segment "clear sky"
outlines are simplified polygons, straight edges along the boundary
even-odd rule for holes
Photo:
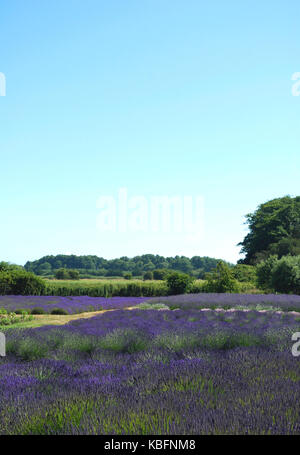
[[[299,1],[253,0],[238,1],[161,0],[2,0],[0,7],[0,71],[6,76],[6,96],[0,97],[0,152],[1,158],[0,203],[1,224],[0,259],[21,264],[48,254],[94,254],[108,258],[149,253],[165,255],[204,255],[221,258],[234,262],[240,257],[237,244],[245,235],[244,215],[255,210],[259,204],[276,197],[299,195],[300,159],[300,97],[292,96],[292,75],[300,70]],[[204,233],[198,236],[157,232],[102,232],[97,225],[97,199],[103,195],[116,196],[120,188],[126,188],[129,195],[150,198],[155,195],[174,196],[202,196],[204,201]]]

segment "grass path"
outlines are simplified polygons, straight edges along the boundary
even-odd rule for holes
[[[82,319],[90,318],[110,311],[116,311],[116,309],[109,309],[107,310],[103,310],[91,312],[86,312],[77,314],[67,315],[53,315],[49,314],[37,315],[33,315],[33,319],[30,321],[28,321],[1,327],[1,331],[3,331],[12,328],[33,328],[42,326],[47,325],[64,325],[71,321]],[[124,310],[131,310],[135,309],[135,307],[128,307]]]

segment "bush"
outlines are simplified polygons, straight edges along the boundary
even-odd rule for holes
[[[55,271],[55,278],[61,280],[66,280],[70,279],[75,280],[79,280],[80,276],[80,274],[78,270],[72,269],[61,268]]]
[[[154,270],[153,271],[153,279],[156,280],[166,280],[167,277],[170,272],[168,270],[162,269],[156,269]]]
[[[68,315],[68,313],[65,309],[61,308],[54,308],[53,311],[52,309],[50,314],[53,315]]]
[[[80,275],[79,271],[74,269],[70,269],[69,271],[68,269],[69,278],[73,280],[78,280],[80,279]]]
[[[12,269],[14,270],[4,271],[0,272],[0,294],[3,295],[13,294],[14,295],[39,295],[43,294],[46,288],[45,282],[39,277],[38,277],[31,272],[28,272],[24,270]]]
[[[152,271],[148,271],[144,273],[143,278],[145,280],[153,280],[153,273]]]
[[[1,261],[0,264],[0,272],[8,271],[19,270],[23,270],[25,269],[21,266],[14,264],[9,263],[4,261]]]
[[[28,312],[22,310],[21,317],[18,317],[16,312],[8,312],[8,311],[4,309],[0,309],[0,326],[8,326],[19,323],[20,322],[28,321],[32,319],[32,316],[28,316]]]
[[[191,286],[190,292],[194,294],[198,293],[202,293],[206,291],[205,290],[206,282],[203,280],[199,281],[194,281]]]
[[[207,281],[204,287],[205,292],[220,293],[238,293],[240,288],[239,289],[239,284],[237,280],[233,276],[232,272],[230,268],[227,264],[222,261],[219,261],[215,270],[208,274],[207,275]]]
[[[173,295],[186,293],[190,291],[193,281],[192,277],[186,274],[178,272],[172,272],[167,278],[168,294]]]
[[[276,266],[278,262],[278,257],[275,255],[273,255],[261,262],[256,266],[257,281],[257,285],[261,288],[265,290],[272,290],[273,285],[272,282],[272,276],[274,267]]]
[[[131,280],[132,278],[132,273],[130,272],[126,272],[123,274],[123,278],[127,280]]]
[[[32,315],[39,315],[46,314],[46,313],[44,309],[39,307],[36,307],[32,309],[31,312]]]
[[[256,281],[256,269],[254,266],[243,264],[237,264],[231,269],[232,271],[233,278],[234,278],[240,282],[250,282],[255,283]]]
[[[274,266],[271,273],[271,286],[275,291],[283,293],[287,293],[300,294],[300,256],[285,256],[278,260]]]

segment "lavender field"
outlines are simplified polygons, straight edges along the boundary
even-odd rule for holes
[[[160,303],[165,304],[172,309],[200,309],[207,308],[214,309],[218,308],[229,309],[233,308],[240,309],[249,309],[258,310],[265,309],[282,311],[287,312],[291,311],[300,312],[300,295],[268,294],[241,294],[199,293],[197,294],[191,294],[156,297],[112,297],[108,298],[102,297],[78,296],[32,296],[12,295],[0,296],[0,310],[3,309],[13,312],[23,310],[30,312],[32,310],[40,310],[45,313],[48,314],[57,309],[61,309],[67,314],[73,314],[112,309],[122,309],[137,306],[144,302],[152,304]]]
[[[58,309],[62,310],[66,314],[75,314],[79,313],[113,309],[121,309],[138,305],[143,302],[149,299],[145,297],[115,297],[107,298],[103,297],[75,296],[66,297],[58,296],[33,296],[11,295],[0,296],[0,308],[12,312],[24,310],[31,312],[31,310],[36,310],[36,312],[44,313],[48,314]]]
[[[137,310],[128,311],[119,309],[84,320],[74,321],[62,327],[49,326],[33,329],[10,329],[7,333],[7,356],[0,359],[1,403],[0,434],[205,434],[300,434],[300,368],[299,357],[293,357],[291,335],[300,330],[300,318],[293,314],[285,313],[249,311],[221,312],[189,309],[173,311]]]
[[[221,293],[200,293],[198,294],[190,294],[162,297],[155,297],[148,300],[149,303],[154,303],[161,302],[173,309],[177,308],[184,309],[198,309],[207,308],[214,309],[218,308],[229,309],[233,308],[238,309],[251,309],[258,310],[265,309],[283,311],[295,311],[300,313],[300,295],[274,294],[243,294]]]

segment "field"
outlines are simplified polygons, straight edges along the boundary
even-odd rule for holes
[[[237,296],[211,295],[199,302],[200,296],[176,296],[158,299],[149,299],[143,304],[136,302],[140,309],[162,301],[175,310],[118,309],[85,319],[78,319],[61,326],[50,325],[37,328],[11,328],[6,331],[7,345],[7,356],[0,359],[0,401],[2,405],[0,420],[0,434],[240,434],[300,434],[300,412],[298,402],[300,394],[300,369],[299,358],[292,355],[292,334],[300,331],[299,300],[298,296],[288,296],[289,300],[280,296],[249,296],[240,303]],[[227,311],[228,299],[234,300],[230,306],[243,305],[241,310]],[[259,311],[250,307],[259,304],[265,307]],[[216,306],[223,307],[223,311],[215,311]],[[203,311],[204,305],[211,310]]]
[[[11,312],[16,312],[20,313],[23,310],[30,312],[33,314],[77,314],[85,312],[90,312],[113,309],[120,309],[137,305],[147,300],[147,298],[141,297],[116,297],[108,298],[83,296],[79,297],[43,296],[24,296],[18,295],[16,296],[0,296],[0,309],[4,309]]]

